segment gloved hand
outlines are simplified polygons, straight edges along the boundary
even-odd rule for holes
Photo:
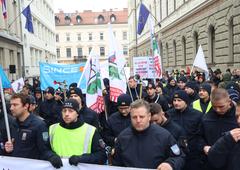
[[[80,160],[80,156],[78,156],[74,155],[70,157],[69,160],[69,164],[72,165],[77,166]]]
[[[52,164],[52,166],[58,169],[62,167],[63,166],[62,161],[60,157],[56,155],[55,155],[51,157],[47,160]]]

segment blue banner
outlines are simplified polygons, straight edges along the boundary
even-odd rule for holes
[[[1,65],[0,66],[0,75],[2,80],[3,86],[3,88],[11,88],[11,84],[3,69]]]
[[[63,82],[66,83],[67,87],[68,88],[71,83],[78,83],[79,80],[82,74],[83,68],[84,70],[85,63],[73,64],[57,64],[41,63],[40,61],[40,73],[41,89],[44,90],[48,87],[50,86],[56,89],[57,88],[60,86],[60,88],[63,84]],[[86,86],[85,79],[83,79],[80,85],[80,87],[85,93]]]

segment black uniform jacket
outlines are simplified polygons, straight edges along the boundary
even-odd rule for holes
[[[114,141],[115,139],[123,130],[131,125],[130,114],[129,114],[126,116],[124,116],[120,113],[119,112],[115,112],[108,118],[106,128],[104,131],[104,138],[106,143],[110,146],[114,146]]]
[[[184,163],[184,155],[176,144],[176,141],[168,131],[160,127],[161,126],[151,124],[148,128],[143,131],[139,132],[134,129],[135,128],[130,127],[126,128],[123,132],[121,132],[117,139],[115,147],[115,153],[113,161],[113,165],[129,167],[146,168],[156,169],[160,164],[164,162],[168,163],[172,166],[174,170],[182,168]]]
[[[13,132],[11,137],[14,138],[13,147],[13,151],[10,156],[26,158],[35,159],[41,159],[46,160],[50,158],[50,157],[54,155],[52,151],[50,150],[49,141],[48,130],[45,123],[36,116],[32,114],[30,114],[26,119],[24,122],[20,122],[17,120],[15,120],[16,127],[16,131]]]
[[[240,142],[238,142],[236,143],[230,134],[231,133],[226,133],[226,135],[217,140],[217,141],[210,149],[208,153],[208,160],[212,166],[218,170],[239,170],[240,168]]]

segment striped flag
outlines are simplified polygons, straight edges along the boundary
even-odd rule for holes
[[[7,17],[7,13],[6,0],[1,0],[2,8],[2,12],[5,20]]]

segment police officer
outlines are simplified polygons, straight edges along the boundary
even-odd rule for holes
[[[193,108],[205,114],[206,112],[207,114],[212,107],[212,104],[210,100],[211,89],[211,85],[207,83],[204,83],[200,85],[198,95],[199,93],[199,99],[193,102],[192,107],[193,105]]]
[[[130,96],[127,94],[122,94],[118,97],[117,102],[118,108],[118,112],[113,113],[108,119],[107,122],[106,128],[104,131],[104,137],[105,141],[109,146],[113,147],[116,139],[117,137],[123,130],[131,125],[130,114],[130,105],[132,101]]]
[[[186,83],[185,90],[189,97],[189,104],[191,104],[195,101],[199,99],[198,92],[198,88],[199,90],[198,84],[194,81],[190,81]]]
[[[162,95],[158,94],[156,94],[156,88],[154,84],[155,83],[150,83],[152,82],[148,83],[147,88],[146,86],[147,94],[148,94],[146,98],[145,96],[145,100],[150,103],[157,103],[162,106],[163,111],[167,111],[169,108],[167,99]]]
[[[7,141],[5,144],[5,152],[11,155],[8,156],[20,157],[24,158],[37,159],[49,160],[55,168],[59,168],[63,165],[60,157],[53,153],[48,146],[49,139],[48,132],[47,128],[44,122],[28,111],[29,105],[29,96],[22,94],[14,94],[10,101],[11,106],[10,108],[12,115],[17,119],[14,122],[16,126],[17,130],[16,130],[11,134],[13,139],[12,141]]]
[[[209,150],[208,153],[208,159],[212,166],[218,170],[239,170],[240,164],[240,159],[239,155],[240,151],[240,142],[239,144],[240,138],[240,128],[235,128],[229,132],[225,133],[225,135],[219,139],[217,141]]]
[[[186,154],[186,163],[184,167],[184,170],[201,169],[201,163],[199,159],[200,153],[198,150],[198,139],[199,127],[201,120],[203,114],[200,112],[196,110],[189,107],[189,98],[187,94],[184,90],[177,90],[173,95],[173,108],[166,112],[171,117],[173,121],[183,128],[184,132],[184,138],[180,140],[184,141],[183,146],[183,148],[185,144],[185,148],[184,150]]]
[[[151,123],[157,124],[169,131],[177,141],[179,141],[181,136],[184,136],[184,133],[182,127],[179,126],[179,125],[172,121],[170,117],[163,112],[162,108],[159,104],[155,103],[151,103],[150,106],[151,119]]]
[[[150,120],[151,116],[149,103],[143,100],[137,100],[131,104],[130,109],[130,113],[132,126],[127,128],[123,131],[120,134],[117,138],[115,148],[115,152],[113,160],[113,165],[120,166],[130,167],[145,168],[170,170],[175,169],[182,169],[184,162],[183,154],[176,143],[176,141],[170,133],[166,130],[157,125],[150,124]]]
[[[214,90],[213,90],[211,95],[212,109],[206,114],[205,114],[201,123],[201,127],[200,132],[201,138],[199,142],[200,149],[207,158],[208,152],[211,147],[223,134],[224,133],[238,127],[238,126],[235,113],[236,109],[231,100],[226,90],[224,89],[218,88]],[[207,161],[206,161],[205,165],[205,169],[214,170],[213,166]]]
[[[39,111],[39,115],[43,118],[46,123],[48,127],[53,124],[59,121],[60,112],[59,114],[56,110],[56,107],[57,103],[54,98],[54,93],[55,91],[53,87],[48,87],[45,91],[45,101],[41,103]]]
[[[100,129],[99,124],[100,126],[98,116],[96,112],[87,107],[84,101],[84,99],[81,89],[77,88],[72,88],[74,89],[70,89],[69,93],[70,97],[68,98],[72,99],[76,99],[79,104],[79,109],[80,107],[79,113],[82,118],[84,121],[85,122],[91,125],[97,127],[95,128]]]
[[[79,162],[81,163],[103,164],[106,160],[106,156],[104,148],[104,143],[96,129],[96,127],[83,122],[79,117],[79,106],[78,102],[74,99],[69,99],[64,102],[62,112],[62,122],[52,125],[49,130],[51,146],[53,151],[58,155],[62,157],[69,157],[69,164],[77,166]]]

